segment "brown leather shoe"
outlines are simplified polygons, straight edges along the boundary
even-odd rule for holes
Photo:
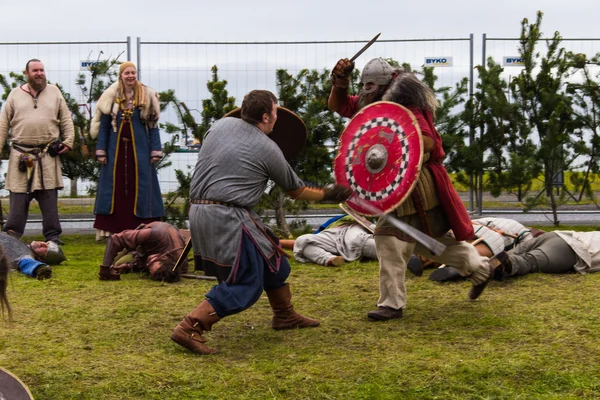
[[[487,286],[489,282],[489,280],[486,281],[477,285],[473,284],[470,290],[468,295],[469,299],[474,300],[478,298],[480,296]]]
[[[46,265],[42,265],[35,269],[35,275],[36,279],[41,280],[43,280],[48,279],[52,277],[52,269],[50,266]]]
[[[205,345],[206,339],[202,335],[203,332],[211,330],[212,326],[221,319],[216,313],[209,301],[205,300],[200,305],[184,318],[174,329],[171,336],[171,340],[191,351],[197,354],[204,355],[214,354],[218,351]]]
[[[111,281],[115,281],[120,280],[120,275],[115,269],[110,266],[104,265],[100,265],[99,278],[99,280]]]
[[[297,328],[316,327],[320,325],[318,321],[305,317],[294,311],[294,307],[291,303],[291,292],[288,284],[286,284],[278,289],[266,291],[268,298],[274,314],[272,321],[272,328],[276,330],[293,329]]]
[[[367,314],[369,321],[385,321],[393,319],[398,319],[403,317],[403,312],[402,308],[398,309],[392,309],[394,308],[380,306],[377,310],[371,311]]]

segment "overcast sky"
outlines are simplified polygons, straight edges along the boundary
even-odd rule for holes
[[[201,41],[290,41],[313,40],[358,40],[367,39],[382,31],[381,39],[464,37],[473,32],[478,39],[483,32],[490,37],[516,37],[520,32],[520,22],[525,17],[534,22],[537,9],[544,12],[543,32],[549,36],[557,30],[565,37],[600,38],[600,0],[512,0],[488,1],[484,0],[374,1],[347,0],[343,1],[311,0],[294,1],[274,0],[216,1],[166,0],[89,1],[71,0],[0,0],[0,42],[56,40],[65,41],[104,40],[122,40],[125,36],[140,37],[144,40]]]

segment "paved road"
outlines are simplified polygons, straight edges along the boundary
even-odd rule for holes
[[[574,206],[564,206],[559,213],[559,220],[562,225],[600,225],[600,209],[593,205],[578,205]],[[552,225],[552,215],[548,212],[537,211],[526,213],[521,212],[518,208],[508,208],[502,209],[487,209],[483,210],[482,216],[495,216],[514,219],[526,225]],[[93,215],[85,214],[65,216],[62,220],[63,234],[94,234],[93,223]],[[332,216],[339,214],[339,210],[335,209],[327,210],[312,210],[305,213],[301,218],[306,220],[309,225],[316,227]],[[32,214],[26,228],[25,235],[41,235],[41,216]],[[509,205],[518,203],[514,196],[505,195],[495,198],[484,192],[483,202],[494,201]],[[59,202],[63,204],[76,205],[93,205],[95,198],[60,198]],[[469,193],[461,192],[460,197],[464,202],[469,202]],[[2,204],[7,204],[9,199],[3,199]],[[289,221],[295,218],[290,216]],[[473,214],[473,218],[478,217]]]
[[[538,211],[529,213],[517,212],[513,209],[496,209],[492,210],[484,210],[482,216],[491,216],[515,219],[525,225],[552,225],[552,215],[549,213],[543,213]],[[600,210],[583,210],[567,210],[559,212],[559,220],[562,225],[596,225],[600,226]],[[89,215],[79,215],[61,219],[64,234],[93,234],[93,216]],[[311,211],[303,215],[299,218],[305,219],[308,224],[314,227],[318,226],[331,217],[340,214],[336,209],[329,210]],[[39,216],[32,215],[27,225],[25,235],[38,235],[42,233],[41,221],[39,220]],[[289,217],[287,221],[291,221],[297,217]],[[473,218],[478,217],[473,214]]]

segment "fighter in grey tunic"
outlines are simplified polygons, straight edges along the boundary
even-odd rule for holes
[[[277,98],[269,91],[255,90],[245,95],[241,109],[241,119],[224,118],[213,125],[206,136],[200,151],[190,187],[190,227],[196,263],[200,263],[206,274],[218,276],[219,284],[212,287],[205,299],[176,326],[170,339],[197,354],[214,354],[216,350],[205,345],[206,339],[201,335],[222,318],[243,311],[257,302],[265,290],[273,311],[272,328],[277,329],[292,329],[318,326],[319,322],[296,313],[291,303],[291,292],[287,280],[291,269],[276,238],[266,228],[257,214],[249,209],[258,203],[270,178],[292,198],[316,201],[326,200],[343,201],[352,193],[349,189],[339,187],[319,189],[306,187],[286,161],[281,149],[268,137],[273,131],[278,117]],[[305,134],[304,123],[294,115]]]
[[[274,270],[278,269],[280,256],[268,235],[261,219],[251,208],[258,204],[270,178],[287,193],[303,188],[303,183],[292,169],[275,143],[257,127],[237,118],[225,118],[215,123],[207,135],[200,151],[190,190],[191,205],[190,210],[190,221],[192,232],[192,239],[196,262],[201,261],[204,273],[216,276],[223,281],[233,277],[235,273],[233,266],[238,265],[242,232],[246,231],[259,248],[263,256]],[[195,202],[204,202],[207,204],[192,204]],[[209,204],[214,202],[222,204]]]

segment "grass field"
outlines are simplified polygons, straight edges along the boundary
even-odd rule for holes
[[[55,268],[52,280],[38,281],[13,272],[8,289],[14,312],[14,323],[0,322],[0,365],[18,375],[29,387],[36,399],[502,399],[596,399],[600,397],[600,342],[598,289],[600,274],[555,276],[538,274],[490,285],[478,301],[467,301],[468,282],[437,284],[424,277],[407,276],[409,302],[402,320],[374,323],[366,320],[366,312],[374,308],[378,295],[378,264],[353,262],[337,268],[294,263],[290,280],[296,310],[322,321],[319,328],[276,332],[269,327],[271,312],[265,295],[246,312],[225,318],[206,337],[220,352],[212,356],[195,356],[168,340],[173,327],[203,299],[213,282],[188,279],[171,285],[154,282],[133,273],[116,282],[101,282],[96,278],[104,247],[90,236],[66,236],[64,250],[70,260]]]

